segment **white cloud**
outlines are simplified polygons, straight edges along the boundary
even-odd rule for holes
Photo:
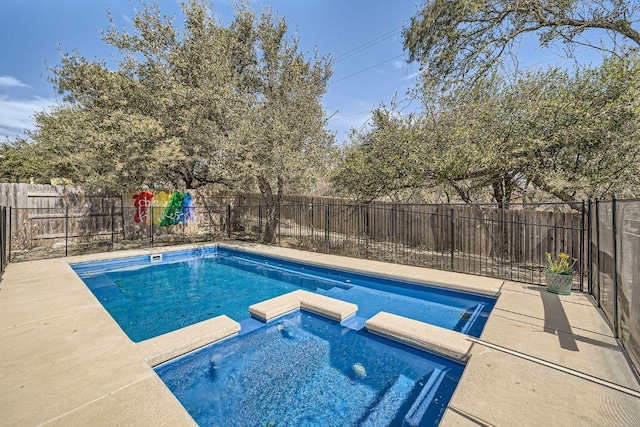
[[[55,99],[38,97],[30,99],[10,99],[0,96],[0,139],[4,140],[6,137],[13,138],[17,136],[25,129],[33,129],[34,125],[33,118],[34,114],[41,111],[48,110],[56,103]]]
[[[418,70],[402,78],[403,81],[412,80],[421,75],[422,74],[422,70]]]
[[[371,110],[362,111],[361,112],[339,115],[332,117],[331,121],[333,125],[337,127],[341,127],[346,129],[353,128],[359,128],[366,122],[371,118]]]
[[[396,60],[392,62],[394,63],[393,64],[394,68],[399,69],[403,68],[405,64],[403,61]]]
[[[19,80],[11,76],[0,76],[0,87],[30,87]]]

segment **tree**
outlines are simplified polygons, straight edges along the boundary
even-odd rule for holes
[[[422,143],[419,137],[419,131],[424,121],[423,117],[404,117],[392,108],[382,106],[372,112],[372,118],[370,128],[359,132],[352,129],[350,136],[350,144],[343,149],[341,159],[330,178],[335,190],[345,195],[354,196],[361,201],[371,201],[378,198],[388,197],[395,201],[407,201],[417,196],[420,201],[419,193],[423,190],[435,188],[438,178],[429,161],[431,157],[428,151],[434,145]],[[429,142],[434,142],[436,138],[431,138]]]
[[[501,206],[507,206],[515,193],[521,193],[531,199],[558,199],[567,202],[582,198],[637,195],[640,191],[640,60],[636,54],[625,58],[609,58],[599,67],[585,69],[571,75],[565,70],[555,68],[523,75],[514,85],[506,85],[496,74],[479,78],[473,86],[457,85],[446,93],[426,92],[423,113],[405,119],[393,111],[376,110],[372,129],[356,135],[336,173],[336,182],[342,183],[342,190],[364,199],[411,194],[407,190],[439,189],[467,203],[492,200]]]
[[[525,1],[483,0],[426,0],[404,32],[404,45],[411,61],[417,60],[422,63],[426,79],[441,83],[453,80],[468,81],[491,70],[522,38],[529,34],[538,36],[541,45],[546,46],[559,41],[570,49],[583,43],[601,49],[627,53],[633,46],[636,50],[640,45],[640,33],[636,27],[640,18],[640,3],[633,1],[615,0],[551,1],[529,0]],[[594,46],[581,35],[590,30],[599,30],[608,34],[613,39],[610,45]]]
[[[640,56],[633,54],[627,57],[606,59],[601,67],[585,68],[572,76],[565,70],[554,69],[545,73],[535,73],[523,79],[511,90],[508,101],[512,105],[529,99],[530,105],[519,118],[523,127],[529,160],[526,164],[526,178],[537,188],[564,201],[569,201],[582,198],[609,197],[614,194],[624,197],[636,197],[640,192],[640,86]]]
[[[347,149],[342,163],[334,177],[334,182],[341,190],[366,200],[387,196],[399,200],[405,200],[409,197],[420,197],[420,193],[443,193],[448,202],[453,198],[469,203],[494,199],[499,203],[508,202],[516,178],[506,144],[512,143],[512,133],[513,121],[508,112],[500,108],[501,79],[494,75],[471,87],[457,86],[454,90],[443,93],[435,92],[424,95],[424,111],[405,117],[393,110],[379,109],[374,112],[373,127],[362,133],[354,133],[351,146]]]
[[[52,81],[65,101],[53,114],[36,116],[37,130],[31,137],[44,147],[55,142],[84,157],[85,162],[100,164],[102,184],[117,189],[149,185],[191,189],[214,182],[232,186],[228,157],[224,155],[232,141],[232,135],[248,108],[247,95],[237,88],[242,77],[236,65],[244,60],[239,56],[251,54],[253,40],[240,41],[238,32],[218,25],[204,3],[194,1],[183,5],[185,22],[182,34],[174,28],[174,18],[163,16],[156,4],[143,4],[133,20],[133,28],[121,31],[112,24],[103,39],[119,50],[123,56],[117,62],[117,71],[109,70],[104,62],[91,62],[77,53],[63,54],[61,64],[53,69]],[[91,175],[79,170],[74,180],[82,184],[92,184]],[[69,119],[65,128],[77,133],[72,137],[60,131],[62,115]],[[63,155],[58,158],[63,164],[74,156]]]
[[[191,189],[217,183],[228,188],[259,189],[265,200],[267,219],[265,241],[273,241],[283,193],[309,184],[327,168],[332,151],[333,135],[325,131],[326,117],[321,102],[331,73],[328,58],[301,52],[296,38],[287,37],[287,23],[268,10],[256,15],[248,3],[239,3],[230,25],[223,26],[205,1],[193,0],[183,4],[184,26],[181,32],[174,25],[175,18],[163,16],[156,3],[144,4],[134,18],[131,28],[120,30],[112,24],[103,39],[122,53],[115,70],[110,70],[104,62],[91,62],[77,53],[63,54],[61,64],[53,68],[52,80],[65,102],[52,112],[38,115],[32,141],[59,173],[65,173],[77,183],[106,186],[116,189],[155,186]]]
[[[404,33],[409,59],[422,62],[423,75],[417,93],[422,99],[424,111],[408,119],[396,118],[397,113],[381,110],[374,117],[374,126],[363,133],[354,133],[353,144],[346,152],[336,177],[343,182],[342,190],[366,198],[405,196],[420,191],[438,189],[468,203],[490,199],[505,207],[516,192],[529,196],[553,197],[565,201],[613,194],[633,194],[639,190],[637,161],[639,148],[637,90],[639,33],[635,27],[640,19],[640,5],[634,2],[612,0],[555,2],[531,1],[495,1],[429,0],[424,2]],[[561,41],[570,52],[575,46],[584,44],[607,52],[601,67],[579,69],[572,74],[557,68],[518,75],[515,84],[507,84],[500,76],[498,64],[526,35],[537,35],[543,47]],[[583,34],[589,30],[600,30],[611,36],[612,43],[593,46]],[[406,158],[407,146],[420,155],[409,167],[401,160],[397,165],[387,159]],[[357,180],[356,169],[361,170],[367,178]],[[383,115],[394,120],[379,120]],[[384,183],[374,181],[377,175]]]
[[[11,142],[7,142],[0,145],[0,182],[30,182],[31,179],[38,183],[47,183],[48,174],[47,174],[45,162],[25,139],[19,138]]]
[[[309,60],[300,52],[297,39],[286,40],[287,27],[286,22],[269,14],[263,14],[255,28],[255,36],[260,45],[260,55],[252,64],[252,73],[246,81],[247,92],[251,94],[251,104],[243,132],[238,133],[242,140],[235,147],[234,155],[238,160],[238,170],[246,185],[257,186],[265,201],[265,228],[263,239],[273,243],[279,220],[282,197],[285,192],[307,188],[319,176],[327,171],[333,159],[333,135],[325,130],[327,119],[320,101],[326,90],[331,73],[328,59],[321,57],[316,53]],[[249,10],[245,12],[249,21],[258,21]]]

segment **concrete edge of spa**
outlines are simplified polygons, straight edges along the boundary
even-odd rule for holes
[[[427,351],[464,363],[468,360],[473,343],[469,340],[467,335],[412,319],[386,312],[379,312],[365,322],[365,327],[368,331],[415,348]]]
[[[153,367],[194,350],[215,342],[223,340],[237,335],[241,328],[240,324],[225,315],[221,315],[186,327],[179,330],[174,331],[137,343],[137,347],[141,351],[149,365]]]
[[[266,322],[293,311],[300,309],[306,310],[329,318],[340,322],[354,315],[358,309],[357,305],[326,296],[303,290],[298,290],[254,304],[249,307],[249,311],[252,316]]]
[[[380,312],[364,322],[365,328],[370,332],[421,350],[428,351],[464,363],[468,359],[471,348],[473,344],[466,335],[405,317],[385,312]],[[303,290],[298,290],[251,305],[248,309],[252,316],[266,322],[300,309],[324,316],[339,322],[343,321],[356,314],[359,306],[344,301]]]
[[[138,344],[132,343],[68,264],[205,247],[212,245],[192,244],[179,246],[115,252],[10,264],[0,281],[0,411],[3,425],[35,426],[40,425],[82,426],[149,425],[188,426],[196,424],[154,372],[149,363],[181,352],[194,345],[204,345],[215,338],[215,323],[224,321],[214,319]],[[462,286],[462,279],[471,280],[474,292],[500,296],[479,340],[468,338],[473,344],[465,370],[441,422],[441,426],[488,426],[589,425],[640,426],[640,388],[609,327],[590,297],[580,293],[564,296],[549,294],[541,287],[486,278],[253,244],[241,245],[223,245],[292,260],[354,271],[440,285],[449,277],[453,282],[450,287]],[[229,323],[228,333],[235,327]]]

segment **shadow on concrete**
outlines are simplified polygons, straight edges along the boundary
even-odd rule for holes
[[[615,344],[612,344],[598,340],[569,332],[556,329],[555,333],[556,335],[565,334],[569,334],[576,341],[583,342],[591,345],[595,345],[604,348],[620,352],[621,350],[619,346]],[[536,328],[540,326],[538,323],[532,322],[527,322],[523,320],[519,319],[518,322],[524,324],[532,326]],[[523,316],[529,317],[536,320],[543,320],[533,316],[529,316],[518,313],[511,311],[498,309],[498,311],[504,311],[510,313],[514,313]],[[511,321],[515,320],[512,317],[504,316],[495,313],[491,315]],[[584,330],[590,332],[592,331],[579,328],[575,328],[577,329]],[[545,332],[550,332],[550,331],[545,329]],[[608,335],[599,334],[606,337]]]
[[[579,351],[577,344],[568,319],[565,312],[560,299],[558,295],[546,291],[546,288],[539,291],[543,303],[544,313],[544,331],[558,336],[559,342],[562,348],[571,351]]]

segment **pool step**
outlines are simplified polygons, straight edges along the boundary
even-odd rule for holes
[[[395,418],[399,410],[410,395],[415,386],[415,382],[404,375],[400,374],[395,382],[387,391],[375,407],[371,408],[370,412],[366,419],[362,424],[363,427],[372,427],[390,425]]]
[[[461,333],[466,334],[468,334],[469,331],[474,324],[476,320],[486,305],[481,303],[477,305],[475,309],[471,314],[468,319],[464,327],[462,328]]]
[[[354,315],[350,317],[341,323],[342,326],[346,327],[355,331],[359,331],[365,327],[365,323],[367,319],[365,318]]]
[[[424,416],[432,402],[448,370],[434,369],[434,371],[429,378],[427,383],[414,403],[407,413],[405,420],[409,426],[419,426],[420,422]]]
[[[263,326],[264,326],[265,323],[259,320],[252,317],[250,317],[250,318],[242,320],[240,323],[240,332],[237,334],[240,336],[255,330]]]

